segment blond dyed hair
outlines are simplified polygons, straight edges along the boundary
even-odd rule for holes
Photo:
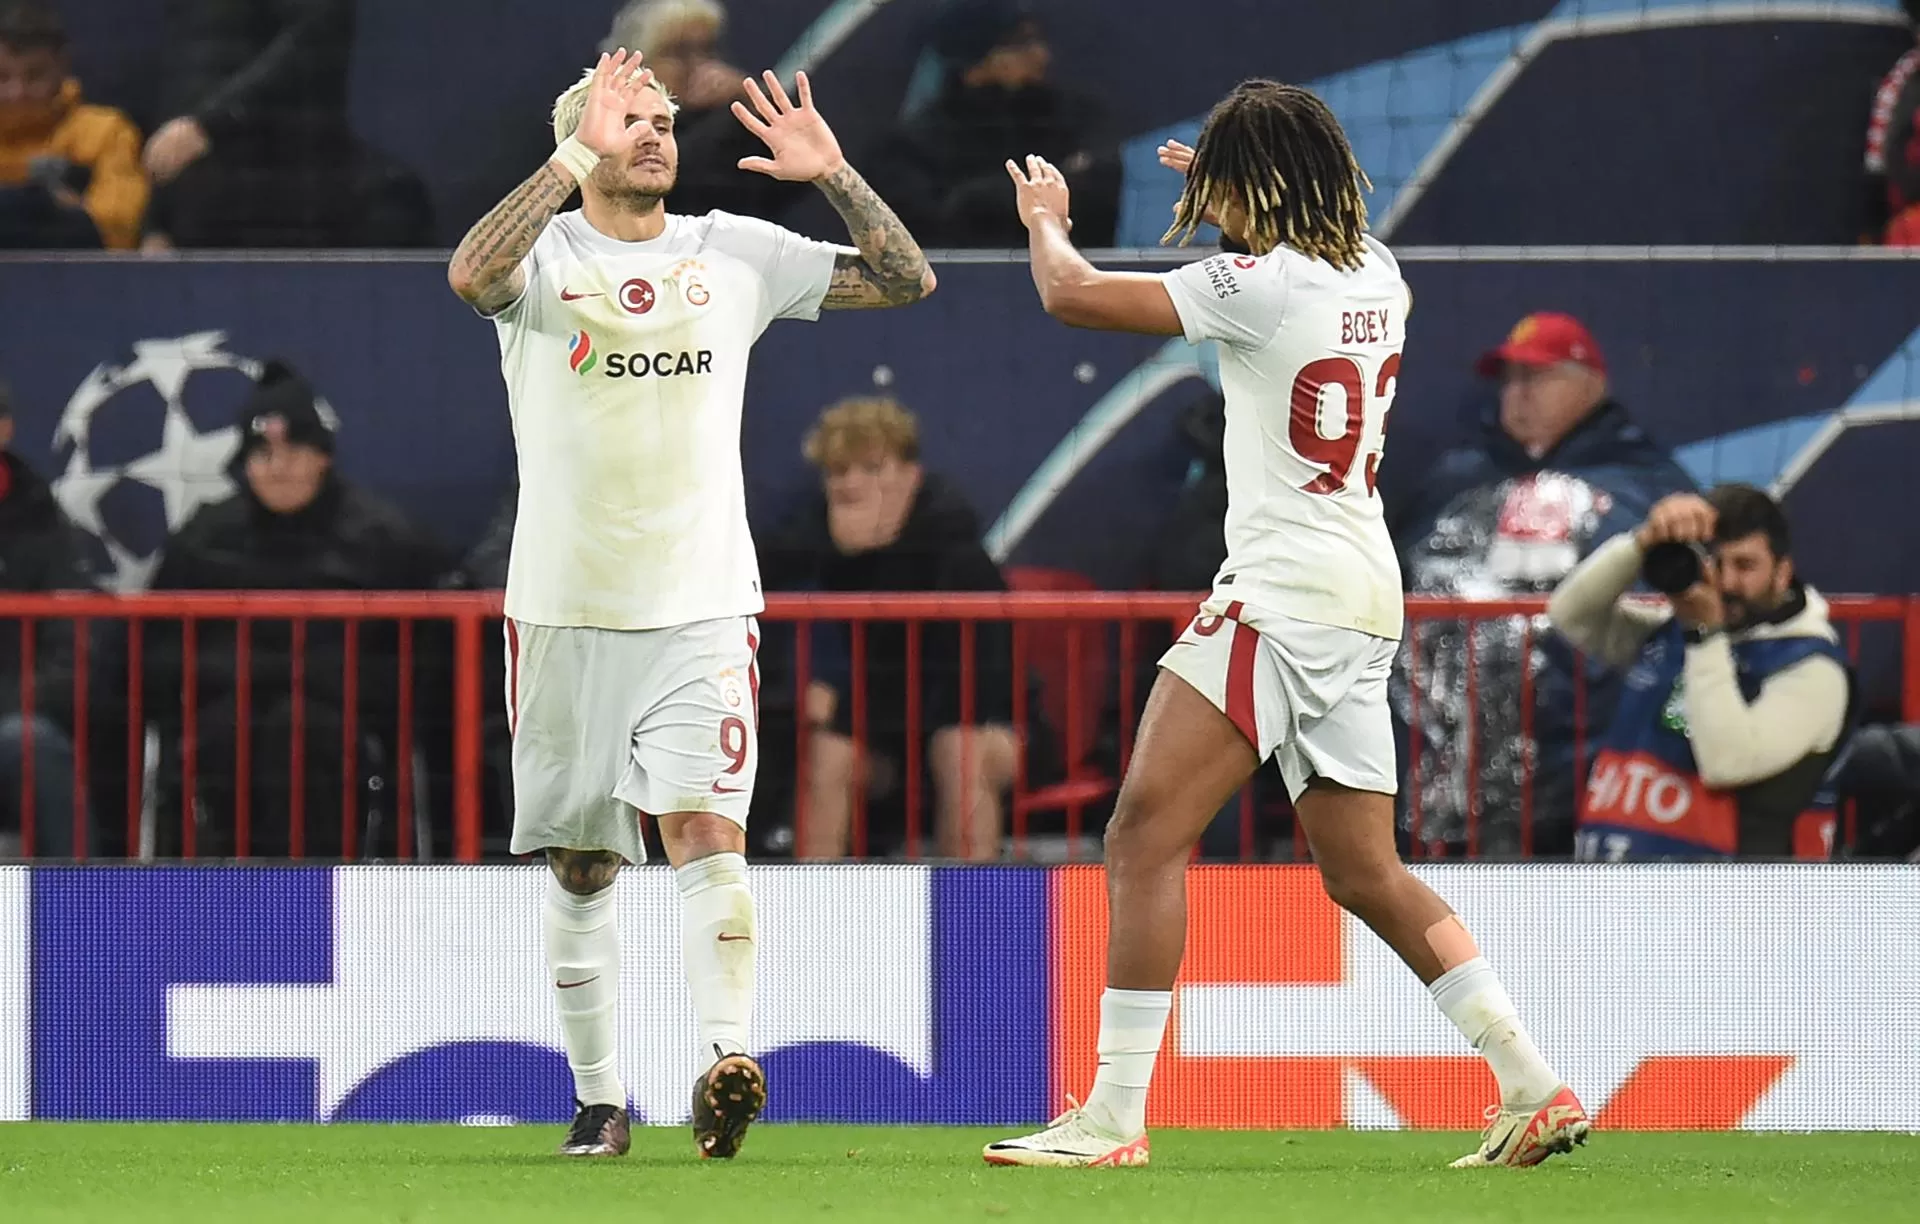
[[[825,409],[803,442],[803,456],[820,471],[832,471],[875,451],[910,463],[919,459],[918,425],[915,416],[890,396],[848,397]]]

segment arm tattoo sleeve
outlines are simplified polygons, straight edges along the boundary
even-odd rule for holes
[[[471,228],[457,249],[451,262],[449,279],[468,301],[485,310],[496,310],[510,303],[525,288],[520,282],[520,265],[546,227],[575,189],[575,181],[564,171],[547,162]]]
[[[892,210],[850,166],[844,166],[818,184],[847,225],[859,256],[841,255],[836,261],[830,288],[822,304],[827,309],[850,309],[898,306],[918,301],[929,291],[930,269],[922,249]]]

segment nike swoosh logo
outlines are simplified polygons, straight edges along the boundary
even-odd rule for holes
[[[721,933],[716,936],[719,942],[747,941],[751,940],[753,936],[740,934]]]
[[[560,989],[571,989],[584,986],[598,980],[599,974],[593,977],[575,982],[555,982],[556,987]]]
[[[603,297],[605,293],[575,293],[563,288],[560,294],[561,300],[570,302],[592,297]]]
[[[1514,1131],[1509,1131],[1502,1139],[1500,1143],[1485,1154],[1483,1159],[1491,1163],[1499,1157],[1513,1137]]]
[[[730,788],[724,787],[716,781],[711,788],[714,794],[722,795],[739,794],[744,793],[744,788]]]

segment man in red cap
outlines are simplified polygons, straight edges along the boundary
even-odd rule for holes
[[[1579,319],[1543,311],[1525,317],[1477,365],[1483,377],[1499,380],[1498,403],[1483,416],[1479,438],[1445,454],[1390,503],[1389,520],[1410,592],[1487,599],[1546,594],[1596,545],[1637,525],[1661,496],[1695,486],[1610,395],[1602,349]],[[1563,855],[1571,852],[1575,797],[1574,656],[1548,634],[1527,634],[1527,617],[1476,621],[1472,648],[1479,699],[1469,718],[1466,629],[1456,622],[1414,625],[1404,639],[1420,678],[1421,753],[1401,794],[1420,794],[1421,839],[1456,853],[1470,843],[1483,854]],[[1529,724],[1514,701],[1486,701],[1486,694],[1521,691],[1522,667],[1532,671],[1536,706]],[[1605,678],[1594,674],[1585,707],[1590,728],[1604,727],[1610,696]],[[1396,671],[1395,703],[1403,720],[1413,709],[1403,667]]]
[[[1576,426],[1606,400],[1608,388],[1604,358],[1586,327],[1570,315],[1549,312],[1529,315],[1515,326],[1503,344],[1482,356],[1477,368],[1482,377],[1501,378],[1500,423],[1505,432],[1536,460],[1551,450]]]

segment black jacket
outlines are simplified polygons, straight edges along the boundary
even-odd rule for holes
[[[817,496],[784,530],[774,533],[762,549],[763,583],[769,591],[876,592],[1005,591],[1003,576],[982,545],[979,517],[955,486],[936,474],[926,473],[897,540],[883,548],[851,555],[841,553],[830,539],[825,498]],[[922,633],[923,728],[929,732],[959,718],[959,627],[950,622],[925,624]],[[907,653],[905,626],[899,622],[877,622],[867,629],[867,687],[875,719],[896,720],[904,710]],[[976,634],[976,682],[974,712],[977,721],[1010,719],[1011,633],[1005,622],[980,622]],[[844,624],[821,624],[812,635],[811,675],[841,691],[844,712],[851,671],[851,636]]]
[[[433,589],[447,568],[447,560],[427,536],[389,504],[330,474],[316,502],[292,516],[269,512],[245,489],[230,498],[203,508],[168,540],[152,589],[167,591],[400,591]],[[255,621],[250,630],[252,696],[256,705],[291,692],[292,628],[285,622]],[[235,625],[230,621],[208,619],[197,630],[199,697],[207,705],[231,699],[235,688]],[[315,621],[308,625],[304,690],[309,699],[343,703],[344,637],[338,622]],[[362,706],[394,702],[396,633],[392,624],[369,623],[360,634]],[[177,625],[154,626],[153,659],[170,681],[178,683],[181,634]]]
[[[346,132],[347,75],[354,29],[355,7],[352,0],[167,0],[162,103],[166,117],[188,115],[197,118],[215,144],[238,135],[297,133],[312,137]]]
[[[1083,247],[1110,246],[1117,214],[1118,166],[1113,147],[1099,134],[1099,113],[1094,103],[1048,84],[1012,92],[997,87],[969,88],[955,80],[922,113],[896,128],[872,159],[870,181],[920,243],[928,247],[1025,247],[1026,233],[1012,203],[1005,162],[1033,152],[1061,166],[1082,152],[1098,159],[1091,170],[1074,174],[1075,241]]]
[[[11,451],[0,453],[0,590],[16,592],[90,591],[96,587],[81,536],[59,506],[46,482]],[[33,654],[35,710],[64,725],[70,722],[73,702],[73,623],[54,620],[36,623]],[[17,620],[0,621],[0,710],[17,711],[21,705],[21,639]]]

